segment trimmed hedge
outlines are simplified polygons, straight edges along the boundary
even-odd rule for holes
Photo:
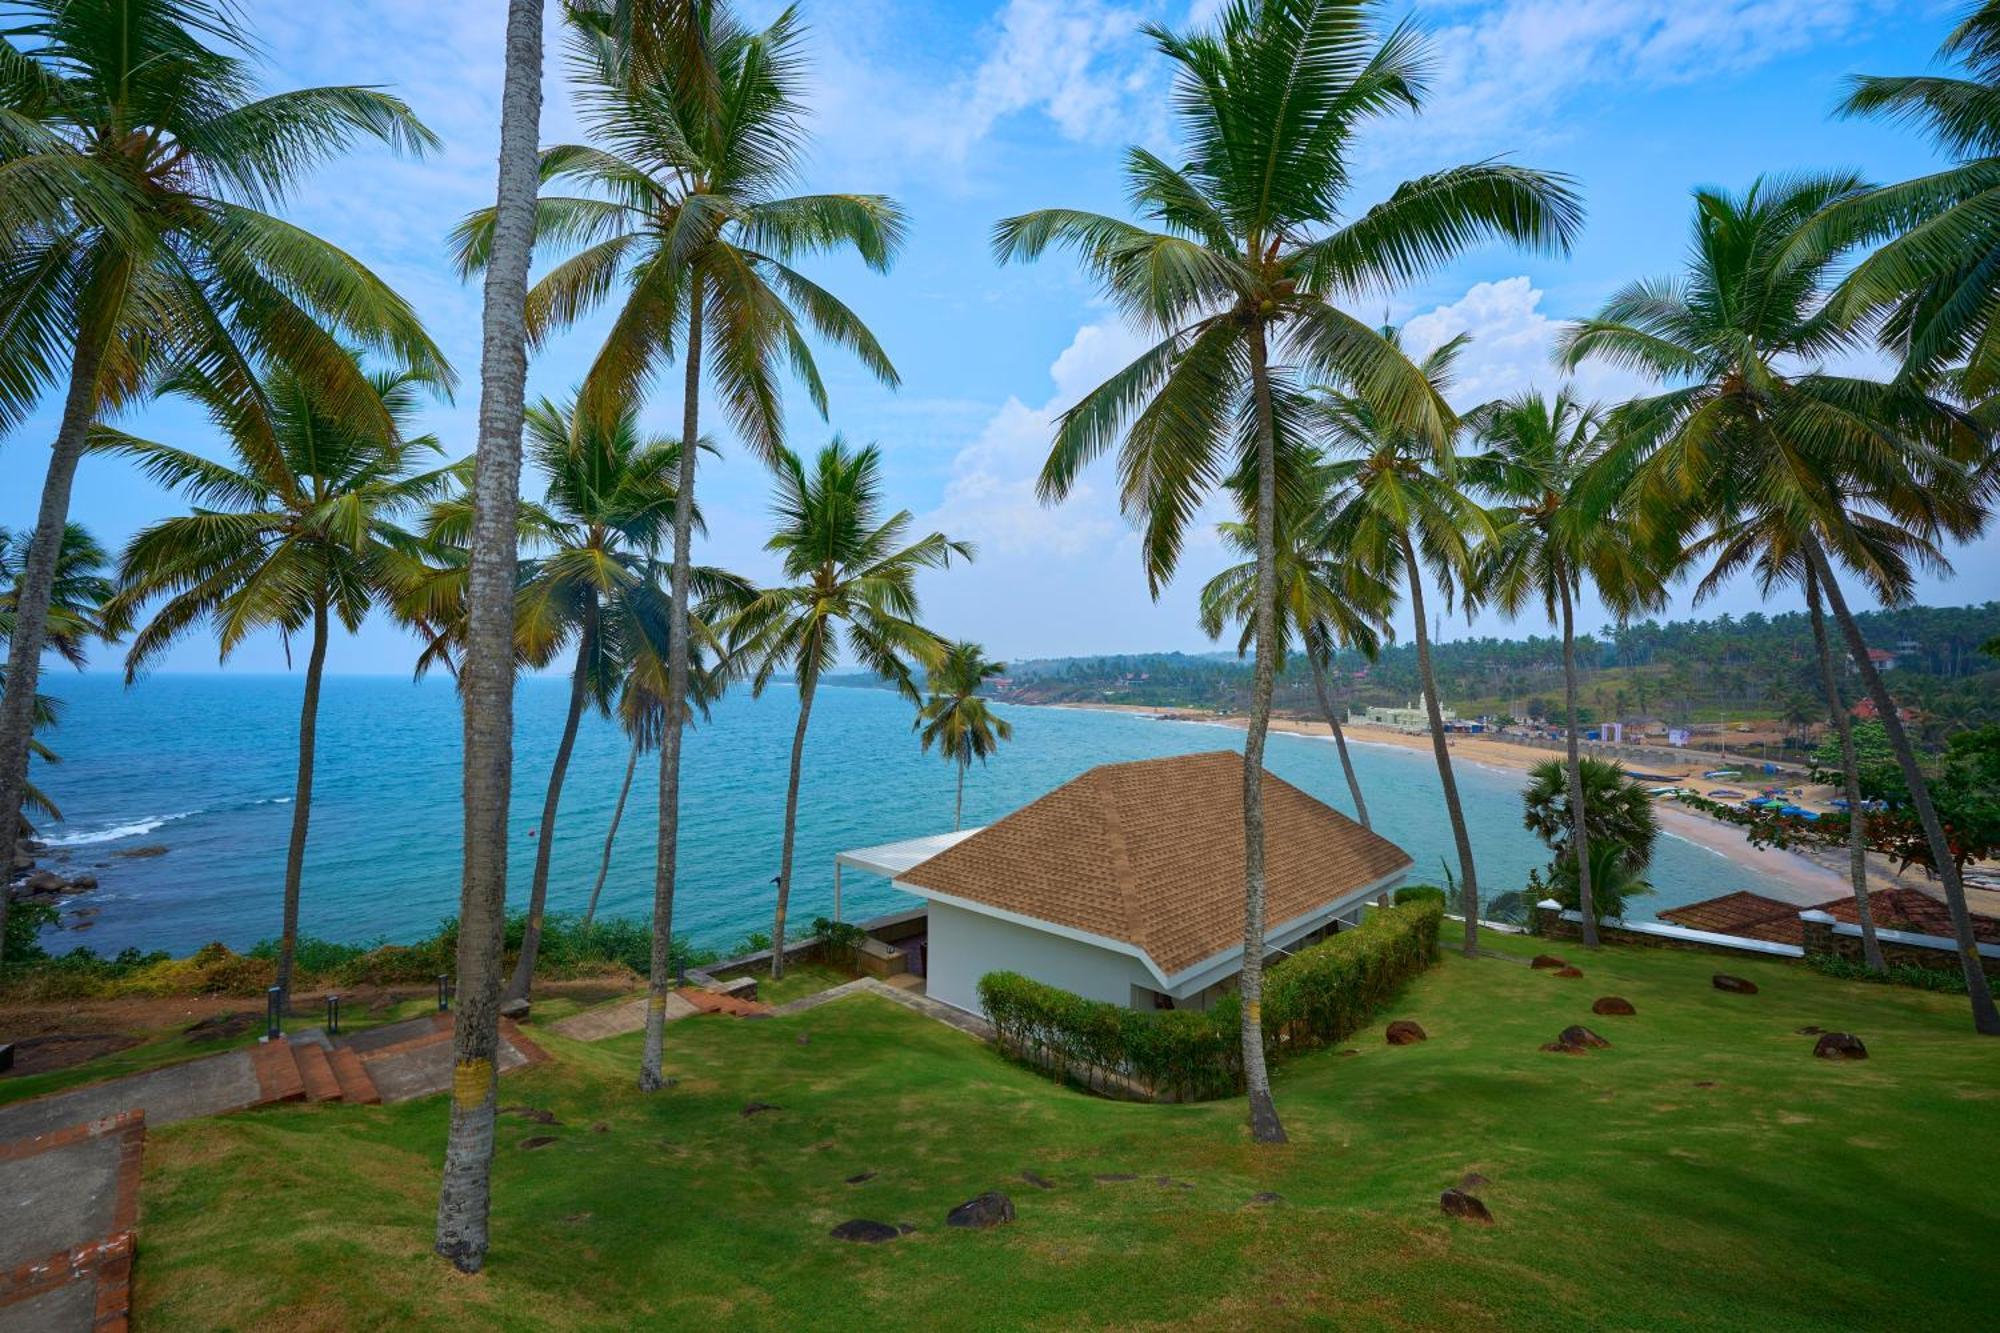
[[[1096,1086],[1106,1076],[1134,1084],[1148,1096],[1200,1100],[1231,1096],[1242,1088],[1238,997],[1230,994],[1206,1011],[1147,1012],[1091,1000],[1008,971],[983,976],[978,995],[1003,1049],[1058,1078]],[[1273,965],[1266,973],[1263,1028],[1268,1060],[1344,1039],[1366,1025],[1404,983],[1437,960],[1442,903],[1422,900],[1410,905],[1373,911],[1359,928],[1337,934]]]
[[[1393,902],[1397,907],[1411,903],[1434,902],[1439,906],[1441,912],[1449,905],[1446,893],[1443,889],[1428,885],[1410,885],[1397,888],[1394,892]]]

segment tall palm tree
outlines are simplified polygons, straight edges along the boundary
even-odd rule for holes
[[[1144,30],[1177,68],[1174,105],[1188,159],[1178,168],[1141,147],[1127,150],[1128,194],[1153,228],[1075,209],[1051,209],[1003,220],[994,234],[999,259],[1035,258],[1052,244],[1071,247],[1123,311],[1160,340],[1063,415],[1039,486],[1045,501],[1061,500],[1087,464],[1118,443],[1121,502],[1143,524],[1145,569],[1155,594],[1174,571],[1185,531],[1203,497],[1247,449],[1258,479],[1256,653],[1245,757],[1245,958],[1240,976],[1243,1058],[1253,1137],[1268,1142],[1284,1139],[1266,1072],[1261,1023],[1265,878],[1263,758],[1276,663],[1274,366],[1294,365],[1317,382],[1365,385],[1411,429],[1442,439],[1450,412],[1405,358],[1333,301],[1372,296],[1433,270],[1482,237],[1497,236],[1552,251],[1565,250],[1581,219],[1578,201],[1561,178],[1491,161],[1453,168],[1407,182],[1373,209],[1347,208],[1354,143],[1363,126],[1392,112],[1420,110],[1428,72],[1424,39],[1408,24],[1380,33],[1368,0],[1228,0],[1210,29],[1180,35],[1152,25]]]
[[[1340,553],[1315,544],[1322,533],[1327,475],[1307,449],[1300,449],[1295,478],[1285,477],[1287,451],[1280,448],[1280,511],[1274,524],[1277,637],[1281,656],[1290,653],[1295,637],[1303,648],[1321,712],[1329,727],[1360,824],[1373,828],[1328,679],[1341,648],[1354,649],[1372,662],[1391,629],[1385,615],[1396,599],[1392,587]],[[1239,626],[1237,653],[1243,657],[1253,649],[1257,591],[1255,518],[1218,524],[1223,540],[1232,550],[1248,558],[1217,573],[1202,589],[1199,602],[1200,628],[1212,639],[1218,639],[1230,623]],[[1255,482],[1245,477],[1241,499],[1254,504]]]
[[[1458,881],[1464,919],[1463,948],[1468,957],[1476,953],[1479,892],[1473,851],[1447,743],[1433,659],[1423,583],[1427,571],[1449,607],[1462,592],[1468,603],[1476,592],[1475,545],[1496,535],[1496,521],[1465,490],[1455,443],[1456,421],[1441,436],[1399,426],[1394,405],[1375,393],[1329,389],[1318,400],[1319,423],[1335,461],[1330,463],[1326,529],[1316,541],[1322,548],[1346,552],[1347,558],[1386,583],[1403,579],[1408,594],[1420,680],[1436,762],[1459,863]],[[1465,341],[1462,335],[1438,347],[1420,362],[1421,372],[1440,402]],[[1389,329],[1386,340],[1396,343],[1400,335]]]
[[[482,308],[482,352],[477,461],[473,482],[474,516],[467,556],[465,660],[458,676],[463,709],[463,853],[451,1107],[433,1248],[463,1273],[482,1269],[489,1242],[490,1185],[497,1105],[498,1016],[507,875],[508,814],[512,757],[514,619],[521,442],[525,404],[527,280],[535,233],[536,155],[542,76],[542,6],[535,0],[508,0],[496,206],[487,250]]]
[[[545,399],[527,410],[524,447],[547,483],[538,525],[544,547],[523,569],[517,597],[518,650],[531,667],[554,661],[566,645],[574,644],[568,705],[545,793],[522,948],[507,996],[528,998],[538,955],[561,795],[581,718],[588,705],[608,716],[640,634],[632,623],[652,600],[656,552],[670,535],[681,444],[675,439],[642,437],[632,404],[607,422]]]
[[[81,524],[68,523],[59,547],[48,615],[47,646],[79,671],[87,666],[89,645],[93,639],[113,640],[125,631],[124,622],[113,618],[114,582],[102,572],[112,563],[108,552]],[[34,534],[0,527],[0,639],[9,636],[13,630],[21,576]],[[25,817],[31,811],[57,821],[63,817],[54,800],[31,779],[25,782],[17,833],[30,832]],[[32,723],[37,732],[56,726],[61,710],[61,701],[44,695],[34,701]],[[60,762],[55,753],[38,736],[31,739],[30,755],[46,765]],[[6,910],[5,893],[0,891],[0,935],[4,935]],[[0,663],[0,695],[7,689],[5,663]]]
[[[904,236],[905,216],[892,200],[873,194],[786,195],[806,150],[802,26],[790,8],[759,32],[746,29],[722,6],[690,6],[699,41],[677,19],[662,28],[705,50],[714,77],[698,77],[656,57],[672,43],[658,34],[636,41],[631,20],[649,6],[623,0],[592,2],[597,17],[572,25],[571,63],[591,144],[550,147],[542,156],[543,180],[571,185],[580,193],[542,197],[537,206],[537,231],[558,246],[579,248],[539,280],[529,300],[528,333],[536,343],[596,310],[618,289],[625,295],[583,386],[582,408],[597,415],[636,398],[675,354],[683,366],[683,445],[674,536],[669,700],[688,697],[691,521],[703,372],[745,442],[761,457],[775,462],[784,441],[778,363],[789,364],[824,417],[825,393],[806,332],[848,349],[883,383],[896,384],[894,368],[862,321],[838,299],[791,266],[798,258],[849,249],[878,271],[886,271]],[[638,1082],[644,1091],[664,1087],[661,1059],[667,991],[671,988],[671,941],[663,932],[676,864],[683,708],[671,708],[660,747],[660,813],[649,1017]],[[493,214],[469,218],[454,237],[459,262],[468,272],[487,262]]]
[[[911,519],[908,510],[883,518],[879,450],[872,445],[851,451],[837,435],[818,455],[811,471],[788,449],[778,455],[773,509],[777,525],[765,548],[779,555],[785,585],[759,591],[735,616],[728,635],[732,655],[752,681],[753,696],[759,696],[778,671],[790,671],[798,692],[798,714],[791,751],[772,938],[772,978],[783,977],[787,916],[804,745],[815,693],[825,672],[839,661],[843,647],[860,664],[890,681],[908,700],[921,703],[912,675],[913,664],[933,671],[943,662],[946,644],[920,623],[916,579],[921,570],[947,568],[953,558],[972,560],[973,547],[936,532],[907,543]]]
[[[1577,877],[1584,946],[1599,947],[1580,755],[1574,604],[1587,575],[1603,599],[1622,617],[1665,601],[1665,591],[1629,517],[1615,506],[1623,487],[1599,466],[1601,413],[1564,389],[1551,398],[1532,391],[1480,409],[1469,418],[1471,430],[1488,451],[1473,466],[1481,487],[1508,507],[1498,532],[1481,552],[1477,580],[1482,596],[1513,617],[1531,600],[1537,600],[1561,632],[1565,690],[1568,802],[1573,824],[1570,861]]]
[[[1854,76],[1838,111],[1845,116],[1881,116],[1927,130],[1939,154],[1954,160],[1940,171],[1840,199],[1819,220],[1837,238],[1883,244],[1856,264],[1834,294],[1834,309],[1845,318],[1884,314],[1880,338],[1919,379],[1934,379],[1953,367],[1964,367],[1963,389],[1971,397],[1984,397],[2000,386],[2000,147],[2000,0],[1985,0],[1971,9],[1940,48],[1940,59],[1958,63],[1963,75]]]
[[[920,708],[914,727],[919,731],[923,750],[928,753],[934,744],[943,758],[955,766],[954,830],[961,828],[965,775],[975,757],[983,764],[1013,734],[1011,723],[996,713],[979,691],[988,679],[1005,674],[1006,664],[985,658],[983,646],[966,640],[949,644],[927,680],[928,697]]]
[[[1844,795],[1848,806],[1849,870],[1862,935],[1865,966],[1879,973],[1887,968],[1873,921],[1867,871],[1867,812],[1860,788],[1858,753],[1854,742],[1853,721],[1840,691],[1835,659],[1830,647],[1817,577],[1808,569],[1803,579],[1821,684],[1831,725],[1839,741]]]
[[[275,628],[288,648],[296,635],[307,639],[307,657],[299,720],[295,792],[285,867],[276,983],[283,999],[290,999],[303,869],[312,806],[317,719],[325,660],[336,619],[347,633],[357,632],[382,593],[389,556],[415,542],[400,525],[452,483],[453,468],[422,466],[440,452],[435,438],[408,433],[427,384],[408,371],[373,375],[379,413],[333,417],[300,378],[282,369],[267,374],[255,395],[270,411],[243,414],[232,384],[190,369],[168,381],[168,390],[201,404],[225,433],[229,461],[100,425],[92,430],[90,449],[127,458],[155,483],[187,494],[195,510],[148,526],[131,539],[120,558],[113,618],[136,619],[141,607],[155,608],[125,654],[125,681],[132,683],[189,630],[207,622],[224,662],[250,635]],[[356,426],[379,417],[392,424],[386,433]]]
[[[9,656],[17,689],[0,702],[0,865],[11,859],[55,570],[77,465],[97,416],[142,397],[166,367],[191,366],[228,395],[246,423],[270,414],[260,389],[260,368],[272,363],[312,386],[329,410],[381,435],[391,429],[371,385],[342,344],[351,341],[446,382],[449,369],[408,305],[353,257],[267,211],[313,168],[365,136],[420,154],[436,142],[401,100],[373,88],[321,87],[255,96],[250,38],[228,0],[11,0],[0,48],[0,415],[0,432],[17,423],[49,389],[63,385],[64,401],[23,573]],[[279,445],[267,437],[255,446],[274,459]]]
[[[1823,361],[1854,346],[1862,336],[1827,300],[1843,245],[1817,221],[1865,189],[1857,177],[1837,175],[1761,179],[1742,195],[1698,190],[1689,270],[1679,278],[1635,284],[1615,294],[1598,314],[1565,330],[1558,352],[1569,366],[1597,357],[1650,375],[1670,387],[1619,408],[1616,443],[1634,480],[1627,499],[1639,521],[1665,531],[1706,532],[1692,553],[1716,553],[1710,583],[1750,565],[1768,582],[1812,574],[1832,609],[1864,686],[1879,709],[1943,883],[1979,1032],[2000,1035],[2000,1017],[1978,957],[1959,874],[1912,745],[1840,589],[1835,561],[1860,575],[1885,606],[1908,598],[1910,561],[1941,566],[1943,543],[1975,534],[1986,515],[1967,463],[1984,455],[1984,435],[1967,417],[1905,377],[1889,385],[1825,372]]]

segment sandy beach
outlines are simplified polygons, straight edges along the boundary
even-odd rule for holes
[[[1687,808],[1663,802],[1656,807],[1662,831],[1766,876],[1773,882],[1772,893],[1805,907],[1823,903],[1851,892],[1843,861],[1836,868],[1791,851],[1750,845],[1742,830]],[[1560,752],[1493,737],[1456,735],[1447,738],[1454,759],[1522,773]],[[1749,772],[1737,783],[1703,780],[1699,774],[1715,762],[1711,755],[1701,761],[1675,765],[1646,760],[1642,770],[1705,793],[1715,789],[1741,791],[1757,789]],[[1244,727],[1248,720],[1240,715],[1220,715],[1136,705],[1073,703],[1056,706],[1128,713],[1170,721],[1195,722]],[[1407,732],[1351,721],[1343,727],[1349,743],[1383,745],[1430,753],[1432,743],[1429,734]],[[1272,730],[1330,742],[1330,731],[1324,722],[1274,716]],[[1920,874],[1899,880],[1885,867],[1871,864],[1871,884],[1877,888],[1919,887]],[[1817,794],[1830,795],[1830,789],[1819,788]]]

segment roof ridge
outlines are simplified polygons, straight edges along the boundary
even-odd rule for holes
[[[1105,765],[1084,774],[1096,792],[1104,816],[1105,839],[1111,865],[1111,874],[1117,886],[1128,939],[1150,954],[1150,932],[1145,930],[1138,902],[1138,884],[1127,841],[1125,823],[1114,784],[1103,771]]]

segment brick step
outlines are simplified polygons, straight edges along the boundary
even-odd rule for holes
[[[282,1037],[277,1041],[264,1042],[250,1049],[250,1055],[262,1102],[290,1101],[303,1100],[308,1093],[292,1047]]]
[[[337,1081],[340,1095],[347,1103],[357,1105],[375,1105],[382,1101],[381,1095],[360,1057],[354,1050],[345,1047],[333,1050],[330,1059],[331,1073]]]
[[[303,1042],[291,1048],[305,1087],[307,1099],[315,1103],[341,1099],[343,1091],[337,1079],[324,1048],[312,1042]]]
[[[772,1007],[759,1001],[744,1000],[735,996],[716,991],[693,987],[683,987],[675,992],[698,1010],[705,1013],[718,1013],[741,1017],[772,1013]]]

